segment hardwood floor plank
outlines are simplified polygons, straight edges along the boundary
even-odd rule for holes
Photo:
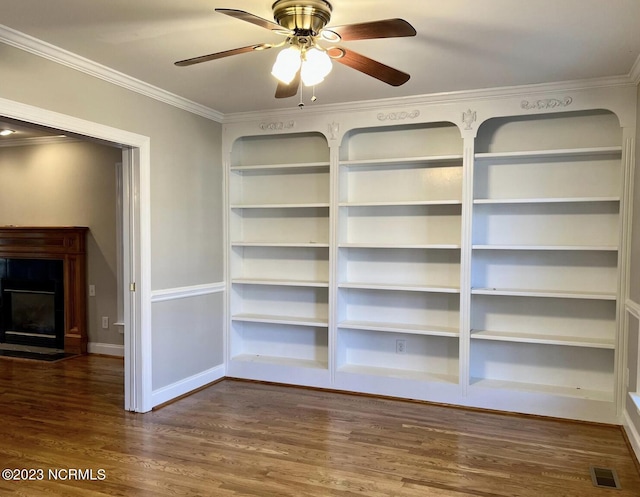
[[[256,383],[226,380],[145,415],[123,411],[123,361],[107,357],[88,356],[52,364],[0,360],[0,469],[17,468],[105,470],[104,481],[65,480],[21,481],[0,480],[0,495],[36,497],[115,496],[192,497],[198,496],[315,497],[463,497],[597,497],[609,491],[592,487],[589,465],[616,468],[622,487],[617,497],[640,497],[640,477],[619,427],[502,414]]]

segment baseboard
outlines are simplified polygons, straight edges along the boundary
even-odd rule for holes
[[[226,370],[223,364],[215,367],[174,383],[153,391],[152,396],[152,408],[170,401],[218,380],[224,378]]]
[[[102,343],[88,342],[87,349],[88,353],[93,354],[98,354],[112,356],[120,357],[124,357],[124,345],[119,345]]]
[[[633,450],[635,454],[636,460],[640,462],[640,434],[632,422],[626,409],[623,416],[623,425],[628,438]]]

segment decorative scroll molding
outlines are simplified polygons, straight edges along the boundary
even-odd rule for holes
[[[328,125],[329,132],[330,134],[331,140],[336,140],[338,137],[340,126],[340,124],[334,121]]]
[[[538,109],[539,110],[550,109],[560,107],[566,107],[570,105],[573,101],[572,97],[566,97],[561,100],[552,98],[553,99],[546,99],[531,101],[523,100],[521,103],[521,107],[526,110]]]
[[[414,110],[409,112],[404,111],[400,112],[394,112],[386,114],[380,112],[377,116],[377,120],[384,121],[388,120],[393,121],[409,119],[413,119],[417,118],[420,114],[420,110]]]
[[[476,111],[471,111],[473,110],[469,109],[465,112],[463,112],[462,117],[462,121],[465,125],[465,130],[472,130],[473,128],[473,124],[477,119],[477,115]]]
[[[259,125],[260,129],[267,131],[278,131],[287,129],[291,129],[295,127],[296,122],[292,120],[285,122],[282,121],[278,122],[264,122]]]

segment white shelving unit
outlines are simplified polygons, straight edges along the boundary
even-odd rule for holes
[[[555,114],[546,118],[507,120],[487,127],[492,136],[479,136],[478,140],[494,150],[478,151],[475,156],[472,245],[470,383],[471,394],[487,388],[613,403],[615,398],[616,347],[618,330],[617,305],[619,288],[620,206],[622,181],[620,127],[613,116],[604,113]],[[572,147],[556,147],[565,140]]]
[[[227,376],[600,422],[617,423],[624,390],[624,333],[620,332],[628,254],[629,193],[623,186],[631,171],[629,140],[636,93],[626,101],[602,88],[562,99],[554,94],[534,101],[523,97],[485,98],[477,102],[425,103],[413,110],[348,112],[315,110],[291,113],[291,118],[259,121],[240,116],[223,125],[227,184],[228,299]]]
[[[430,125],[390,127],[353,131],[345,137],[341,149],[338,184],[337,344],[336,363],[337,379],[347,381],[349,375],[380,380],[409,379],[421,382],[441,382],[458,385],[459,371],[460,267],[462,188],[462,141],[458,129],[451,125]]]
[[[326,141],[322,135],[310,133],[282,137],[243,137],[234,144],[229,172],[230,299],[230,370],[232,375],[251,378],[279,379],[283,372],[306,370],[328,375],[329,359],[329,249],[330,197],[329,154]]]

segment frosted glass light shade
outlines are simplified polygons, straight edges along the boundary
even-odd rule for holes
[[[301,73],[301,78],[305,86],[313,86],[323,81],[325,77],[329,74],[332,68],[332,63],[330,58],[327,53],[316,48],[311,48],[305,52],[305,58],[302,62]]]
[[[296,47],[290,47],[283,50],[279,53],[273,66],[271,74],[283,83],[288,84],[293,80],[300,68],[301,62],[301,53]]]

